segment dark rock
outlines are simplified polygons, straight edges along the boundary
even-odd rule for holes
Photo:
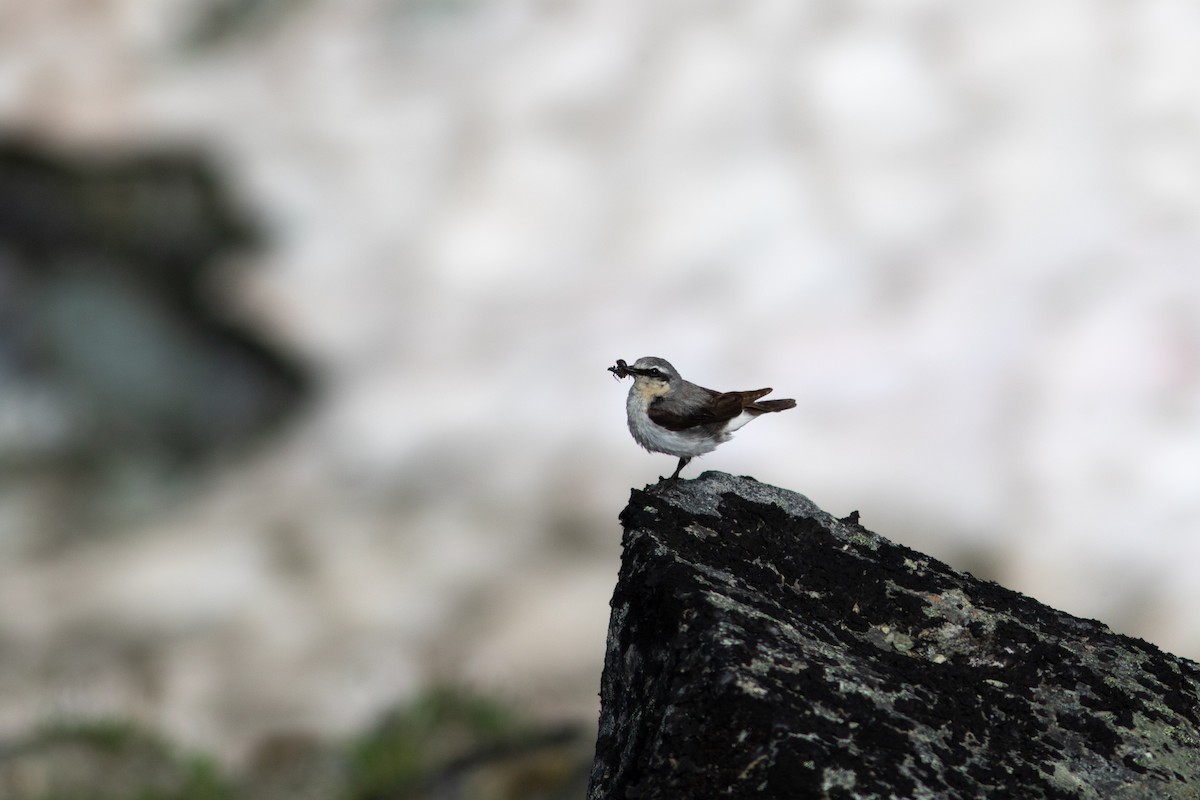
[[[80,462],[105,466],[117,461],[151,461],[152,472],[163,465],[190,464],[225,452],[276,428],[299,404],[308,388],[307,375],[291,358],[236,318],[231,297],[221,295],[220,270],[261,240],[257,227],[235,201],[219,169],[202,153],[184,148],[147,150],[128,153],[56,150],[21,140],[0,138],[0,417],[21,422],[0,427],[0,464]]]
[[[855,515],[839,522],[803,496],[743,478],[709,472],[694,481],[661,482],[633,495],[623,514],[625,554],[614,596],[601,694],[602,714],[588,798],[789,798],[1200,798],[1200,666],[1091,621],[1074,618],[1000,586],[973,577],[854,525]]]

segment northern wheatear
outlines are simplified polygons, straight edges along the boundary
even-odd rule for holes
[[[676,479],[682,469],[693,457],[707,453],[731,438],[732,433],[763,413],[776,412],[795,407],[796,401],[791,399],[759,400],[773,390],[769,388],[746,391],[719,392],[698,386],[683,379],[668,361],[655,357],[642,357],[631,366],[619,358],[615,366],[607,368],[618,378],[635,376],[627,400],[628,425],[633,438],[646,450],[680,457],[671,479]]]

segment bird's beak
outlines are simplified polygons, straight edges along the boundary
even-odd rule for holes
[[[606,368],[618,378],[624,378],[633,375],[646,375],[646,370],[629,367],[623,359],[618,359],[616,365]]]

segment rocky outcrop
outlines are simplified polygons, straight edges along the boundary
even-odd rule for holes
[[[1200,665],[1162,652],[1144,641],[1115,634],[1099,622],[1074,618],[996,584],[980,580],[863,529],[855,516],[838,521],[803,496],[747,479],[709,472],[694,481],[661,482],[633,495],[623,514],[624,552],[612,609],[602,686],[599,736],[588,796],[594,800],[741,797],[770,798],[1200,798]]]

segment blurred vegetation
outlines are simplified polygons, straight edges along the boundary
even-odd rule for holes
[[[322,743],[299,734],[283,735],[262,744],[237,774],[222,771],[211,758],[183,752],[152,733],[127,722],[113,720],[51,725],[23,739],[0,747],[0,796],[8,800],[304,800],[572,800],[584,796],[592,752],[592,737],[578,727],[548,727],[531,722],[512,707],[468,692],[439,687],[388,713],[368,731],[343,743]]]
[[[128,722],[106,720],[81,723],[52,724],[24,740],[0,749],[0,796],[14,800],[215,800],[236,797],[232,784],[221,777],[213,761],[202,757],[183,756],[159,737]]]
[[[350,749],[351,781],[348,797],[354,800],[382,800],[435,797],[458,798],[562,798],[583,796],[591,747],[584,747],[582,732],[573,728],[540,728],[521,718],[514,710],[489,699],[439,688],[385,717],[377,727],[354,743]]]

